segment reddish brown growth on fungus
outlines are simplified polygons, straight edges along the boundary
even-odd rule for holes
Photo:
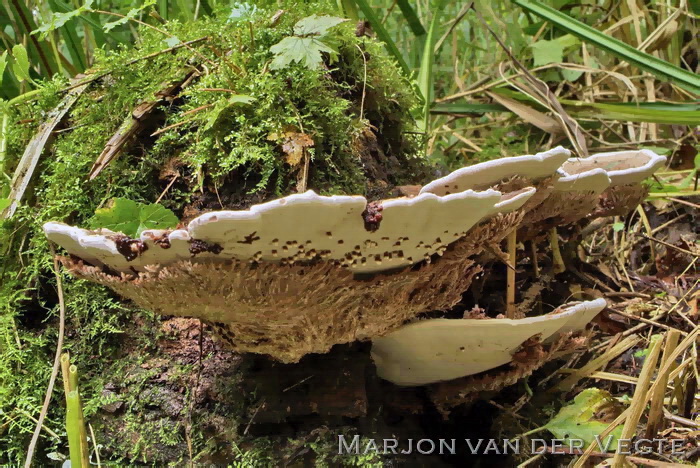
[[[142,253],[146,251],[148,247],[141,240],[135,239],[131,239],[130,237],[123,235],[116,235],[114,239],[117,251],[128,261],[132,261],[138,257]]]
[[[196,239],[191,239],[190,244],[189,251],[193,257],[194,256],[201,253],[208,252],[218,254],[224,249],[220,245],[216,244],[211,244],[205,241]]]
[[[155,244],[164,249],[169,249],[171,246],[167,231],[166,233],[162,233],[164,234],[157,238],[153,240]]]
[[[368,203],[365,210],[363,211],[362,215],[364,222],[364,226],[367,231],[373,232],[379,229],[383,217],[381,213],[383,209],[381,202],[377,201],[373,201]]]

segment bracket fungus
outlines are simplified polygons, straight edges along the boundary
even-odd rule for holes
[[[591,301],[562,306],[556,311],[547,315],[514,320],[510,319],[433,319],[418,321],[405,326],[383,337],[374,339],[371,353],[379,376],[398,385],[407,386],[425,385],[454,379],[483,372],[509,363],[522,344],[535,335],[540,335],[543,341],[550,341],[562,334],[580,330],[606,306],[604,298]]]
[[[482,267],[478,263],[480,253],[497,246],[510,233],[525,226],[536,230],[539,218],[563,219],[571,224],[590,214],[605,194],[615,189],[610,183],[637,190],[641,179],[665,159],[648,152],[609,153],[584,160],[569,159],[570,152],[560,147],[543,153],[491,161],[458,170],[423,187],[418,195],[370,202],[362,196],[321,196],[310,190],[250,207],[246,210],[206,212],[190,221],[186,227],[174,230],[144,230],[137,240],[106,229],[91,231],[51,221],[43,226],[47,237],[71,254],[61,261],[75,275],[104,285],[144,308],[163,314],[199,318],[209,323],[225,342],[236,351],[268,354],[282,362],[296,362],[306,354],[327,352],[333,345],[384,336],[420,314],[454,307]],[[535,319],[532,326],[547,329],[554,315]],[[573,209],[570,195],[581,200]]]
[[[573,175],[586,173],[598,169],[603,169],[610,179],[610,184],[603,192],[597,207],[590,216],[595,217],[621,215],[625,214],[635,207],[643,200],[647,193],[647,188],[641,183],[666,163],[666,158],[646,149],[636,151],[627,151],[600,153],[584,159],[570,159],[561,168],[564,173]]]

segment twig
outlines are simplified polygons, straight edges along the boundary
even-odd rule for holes
[[[687,335],[687,333],[670,326],[653,321],[649,319],[627,313],[619,310],[614,310],[615,314],[618,314],[633,320],[639,321],[644,323],[664,329],[668,331],[675,332],[685,335]]]
[[[132,65],[140,61],[145,60],[176,50],[180,48],[189,46],[209,39],[209,36],[200,38],[185,42],[180,43],[172,47],[167,48],[126,62],[125,66]],[[58,92],[66,92],[83,85],[90,83],[113,73],[113,69],[96,75],[90,76],[86,79],[70,86],[62,89]]]
[[[53,244],[49,244],[50,250],[53,257],[54,271],[57,282],[57,286],[59,303],[59,331],[56,350],[53,367],[43,404],[34,433],[30,442],[24,466],[26,468],[30,468],[36,446],[43,422],[47,414],[55,381],[59,371],[60,365],[60,360],[63,344],[65,325],[65,303],[63,293],[62,281],[60,275],[58,262]]]
[[[93,446],[95,451],[96,463],[98,467],[99,468],[101,468],[101,463],[99,451],[99,447],[97,443],[94,431],[92,425],[88,423],[89,431],[90,429],[91,437],[93,442]]]
[[[685,254],[696,257],[700,257],[700,254],[697,254],[685,249],[683,249],[672,244],[666,242],[644,234],[639,234],[642,236],[647,239],[661,244],[667,247],[678,251]]]

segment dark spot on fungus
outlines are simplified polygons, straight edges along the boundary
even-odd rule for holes
[[[367,231],[373,232],[379,229],[382,220],[382,216],[381,212],[383,208],[380,201],[375,201],[367,203],[365,210],[361,213],[364,221],[364,226]]]
[[[166,233],[164,233],[160,236],[156,238],[153,238],[153,242],[160,247],[164,249],[169,249],[171,246],[167,231]]]
[[[345,242],[342,240],[343,239],[337,241],[338,244],[342,244]]]
[[[196,239],[193,239],[188,242],[190,243],[189,250],[192,256],[202,253],[207,252],[218,254],[224,249],[218,244],[210,244],[205,241]]]
[[[248,235],[244,236],[244,240],[242,241],[237,241],[237,243],[244,244],[251,244],[256,241],[260,239],[260,237],[255,235],[257,231],[254,231],[254,232]]]
[[[138,239],[132,239],[128,236],[120,235],[114,238],[117,251],[128,261],[132,261],[138,257],[142,253],[146,251],[148,246]]]

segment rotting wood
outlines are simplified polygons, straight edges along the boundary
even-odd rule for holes
[[[157,109],[163,104],[172,102],[186,84],[188,84],[197,72],[191,70],[183,79],[168,85],[156,93],[157,100],[143,102],[138,105],[131,113],[113,136],[109,139],[100,155],[98,157],[92,167],[89,174],[89,180],[95,179],[104,169],[109,163],[118,157],[130,141],[144,129],[145,122],[153,113]]]
[[[12,202],[1,215],[0,219],[9,218],[13,216],[19,204],[24,196],[41,157],[55,129],[65,117],[67,113],[85,90],[90,83],[87,83],[73,89],[49,115],[49,119],[41,124],[34,138],[28,144],[18,164],[11,181],[9,198]]]

